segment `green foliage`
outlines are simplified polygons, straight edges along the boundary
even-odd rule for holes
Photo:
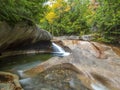
[[[54,12],[56,15],[58,17],[53,19],[53,23],[50,23],[49,20],[45,19],[43,20],[45,21],[41,22],[42,27],[47,30],[51,32],[54,35],[66,35],[64,34],[71,35],[73,34],[80,35],[81,32],[84,32],[84,34],[88,33],[89,31],[87,24],[84,17],[83,16],[84,12],[85,13],[87,5],[88,0],[85,0],[83,1],[87,3],[83,3],[82,0],[74,0],[74,1],[72,0],[67,2],[63,2],[63,0],[57,0],[59,1],[54,4],[56,5],[52,5],[56,7],[50,7],[52,8],[47,11],[50,12]],[[55,6],[57,5],[60,7]]]
[[[120,39],[120,9],[119,4],[120,6],[120,0],[99,0],[100,4],[100,6],[96,12],[94,21],[97,23],[97,26],[99,30],[99,33],[103,36],[101,37],[104,42],[114,43],[118,43]]]
[[[110,43],[118,43],[120,39],[120,0],[96,0],[96,2],[92,2],[91,4],[90,0],[69,0],[66,2],[63,0],[49,0],[54,2],[52,6],[49,6],[43,7],[43,2],[45,2],[48,0],[0,0],[0,21],[6,21],[10,23],[10,24],[14,24],[18,22],[26,20],[40,24],[40,26],[44,29],[48,30],[50,32],[54,35],[66,35],[64,34],[70,35],[74,34],[76,35],[93,34],[97,34],[98,39],[97,37],[95,40]],[[96,3],[97,1],[97,5]]]
[[[47,1],[45,0],[0,0],[0,21],[6,21],[12,24],[17,23],[15,22],[19,22],[23,20],[28,20],[34,22],[39,23],[39,21],[43,14],[44,10],[43,5],[42,7],[43,2]]]
[[[47,7],[49,8],[47,12],[53,12],[56,16],[56,17],[52,19],[52,23],[50,23],[45,17],[41,23],[42,27],[47,30],[51,32],[54,35],[65,35],[65,34],[69,35],[73,34],[77,35],[92,34],[96,34],[96,32],[98,37],[100,37],[95,39],[95,40],[110,43],[118,43],[120,39],[120,0],[96,0],[96,2],[90,2],[90,0],[68,0],[68,2],[63,2],[63,0],[58,0],[56,1],[60,3],[58,4],[53,4],[54,8],[52,7]],[[68,9],[65,11],[68,6],[70,8]],[[58,5],[59,7],[55,6]],[[59,5],[62,4],[64,5]],[[46,17],[46,14],[45,15]]]

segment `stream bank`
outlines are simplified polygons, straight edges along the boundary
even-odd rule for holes
[[[39,59],[35,57],[34,58],[34,53],[47,53],[52,52],[49,49],[51,45],[52,44],[50,40],[52,39],[52,35],[48,32],[40,28],[36,25],[33,23],[29,24],[31,23],[27,21],[21,22],[19,22],[13,25],[11,25],[4,21],[0,21],[0,65],[0,71],[7,71],[5,72],[0,72],[0,90],[22,90],[21,85],[20,88],[15,88],[17,87],[16,82],[20,85],[18,80],[20,80],[15,78],[18,77],[13,74],[7,73],[8,72],[14,73],[18,75],[17,70],[12,68],[12,67],[19,66],[25,64],[26,64],[27,67],[37,65],[36,63],[40,63],[43,58],[42,59],[40,55],[39,57],[38,55]],[[29,57],[22,55],[24,56],[17,56],[22,54],[29,54],[31,58],[27,58]],[[2,77],[5,77],[8,81],[4,82],[4,80],[2,83]],[[5,76],[13,77],[13,79],[9,81],[9,80],[10,79]],[[31,59],[33,55],[34,59],[31,60]],[[25,63],[28,62],[28,64]],[[38,61],[35,60],[37,59]],[[6,60],[8,61],[3,61]],[[14,81],[15,80],[17,81]]]
[[[72,40],[58,38],[55,40],[56,39],[52,40],[55,42],[66,50],[70,51],[72,53],[68,56],[64,57],[60,58],[61,57],[55,57],[51,58],[48,60],[33,68],[25,71],[24,73],[28,76],[34,77],[35,76],[39,74],[39,76],[43,72],[47,70],[49,71],[49,69],[57,65],[61,65],[62,68],[66,68],[72,70],[72,72],[77,72],[76,74],[81,82],[82,82],[82,85],[91,90],[120,90],[120,69],[120,60],[119,51],[120,49],[116,47],[110,46],[103,44],[95,42],[90,41]],[[57,82],[59,79],[56,78],[55,82]],[[86,90],[84,89],[80,89],[80,88],[77,90]],[[116,48],[116,50],[112,49],[115,48]],[[75,90],[77,89],[72,89]],[[116,51],[117,49],[117,53]],[[60,90],[59,88],[58,90]]]
[[[21,74],[20,78],[21,76],[20,82],[24,90],[62,90],[60,89],[67,90],[100,90],[119,90],[120,88],[120,63],[120,49],[116,47],[110,46],[103,44],[95,42],[86,41],[78,40],[80,39],[74,40],[75,39],[70,40],[66,39],[57,38],[51,41],[57,44],[63,48],[68,52],[70,52],[70,54],[69,56],[59,57],[57,56],[51,57],[45,61],[41,62],[37,62],[37,64],[29,68],[25,69],[24,68]],[[23,56],[20,58],[23,59]],[[38,56],[40,55],[39,53]],[[40,56],[39,59],[41,58]],[[31,65],[33,64],[32,62]]]

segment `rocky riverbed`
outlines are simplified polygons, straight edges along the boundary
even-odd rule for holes
[[[53,41],[55,42],[64,48],[69,51],[71,51],[71,55],[70,55],[66,57],[54,57],[43,63],[33,68],[26,71],[25,70],[25,74],[33,76],[38,74],[46,70],[49,70],[49,68],[53,67],[56,65],[60,65],[60,64],[64,67],[66,67],[73,71],[79,72],[78,73],[78,77],[80,81],[81,81],[83,85],[90,89],[95,90],[119,90],[120,88],[120,67],[120,63],[119,48],[115,47],[113,47],[103,44],[94,42],[75,40],[60,40],[58,39]],[[67,67],[68,65],[72,65],[68,67]],[[115,48],[116,48],[116,50],[112,49]],[[84,90],[86,89],[82,89],[80,90]]]
[[[21,74],[23,75],[21,80],[20,81],[21,84],[23,89],[26,90],[120,90],[120,50],[118,47],[112,46],[107,45],[95,42],[89,41],[82,41],[78,39],[76,40],[72,39],[72,40],[57,38],[51,41],[57,44],[63,48],[68,52],[70,52],[70,54],[69,56],[59,57],[53,57],[42,63],[38,64],[35,66],[31,68],[27,68],[27,70],[22,70],[25,71]],[[7,89],[10,90],[15,90],[13,89]]]
[[[79,78],[78,79],[77,73],[76,71],[72,71],[71,69],[64,67],[61,65],[56,65],[58,66],[53,66],[53,67],[46,70],[42,72],[36,76],[30,79],[28,83],[24,84],[23,86],[25,90],[91,90],[89,89],[85,86],[84,86]]]

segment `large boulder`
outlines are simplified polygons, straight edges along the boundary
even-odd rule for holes
[[[7,24],[9,23],[4,22],[0,22],[0,52],[4,51],[5,49],[10,48],[19,47],[32,44],[40,41],[48,41],[52,39],[52,37],[50,33],[44,30],[40,29],[37,25],[33,24],[30,25],[29,23],[25,22],[20,22],[14,25],[14,26]]]
[[[85,86],[91,90],[120,90],[120,49],[116,47],[110,46],[103,44],[95,42],[82,41],[78,40],[59,40],[59,42],[57,38],[57,41],[54,40],[54,42],[55,42],[62,46],[66,48],[67,46],[70,50],[71,48],[71,54],[70,56],[62,57],[54,57],[43,63],[33,68],[26,71],[25,72],[25,76],[33,76],[40,73],[50,69],[51,68],[57,65],[61,65],[61,68],[66,68],[76,72],[78,76],[78,77],[84,85]]]

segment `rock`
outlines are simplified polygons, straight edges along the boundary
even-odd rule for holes
[[[81,39],[86,41],[90,41],[94,39],[95,38],[94,35],[85,35],[81,36]]]
[[[81,38],[78,36],[70,35],[72,36],[65,36],[53,37],[53,40],[67,40],[65,39],[70,40],[79,40]]]
[[[28,45],[39,42],[40,41],[49,41],[53,38],[52,37],[49,32],[46,31],[39,28],[38,26],[34,25],[29,25],[28,23],[24,22],[20,22],[16,24],[13,26],[11,26],[5,22],[0,22],[0,52],[1,52],[9,48],[18,47],[19,47],[23,46]]]
[[[28,89],[30,90],[39,90],[37,89],[44,90],[91,90],[89,89],[81,83],[81,82],[77,76],[77,72],[71,70],[66,68],[64,68],[60,65],[55,65],[57,66],[54,66],[46,70],[34,77],[32,77],[31,83],[24,85],[24,89],[25,87],[26,89],[27,90],[27,85],[28,86],[32,86],[34,87],[32,89]],[[35,88],[34,86],[35,85]]]
[[[0,57],[12,56],[16,55],[27,54],[33,54],[37,53],[35,54],[40,53],[49,53],[53,52],[53,49],[51,48],[52,44],[51,41],[38,41],[40,42],[33,43],[26,45],[28,44],[24,45],[19,46],[19,45],[15,47],[10,47],[6,49],[6,50],[1,53],[2,55]]]
[[[4,72],[0,72],[0,90],[23,90],[20,84],[19,83],[18,77],[15,75],[10,73]]]
[[[62,68],[66,68],[76,72],[78,76],[78,77],[83,84],[83,85],[92,90],[96,90],[96,88],[102,90],[106,89],[111,90],[120,90],[120,58],[119,53],[118,55],[120,49],[115,49],[118,51],[116,52],[114,51],[112,47],[104,44],[93,42],[84,41],[76,40],[61,40],[61,46],[65,46],[71,49],[71,54],[70,56],[62,57],[54,57],[50,59],[31,69],[25,71],[24,73],[29,76],[33,76],[37,74],[39,74],[45,71],[46,70],[48,70],[53,67],[57,65],[61,65]],[[71,84],[74,88],[74,84],[71,83]]]

